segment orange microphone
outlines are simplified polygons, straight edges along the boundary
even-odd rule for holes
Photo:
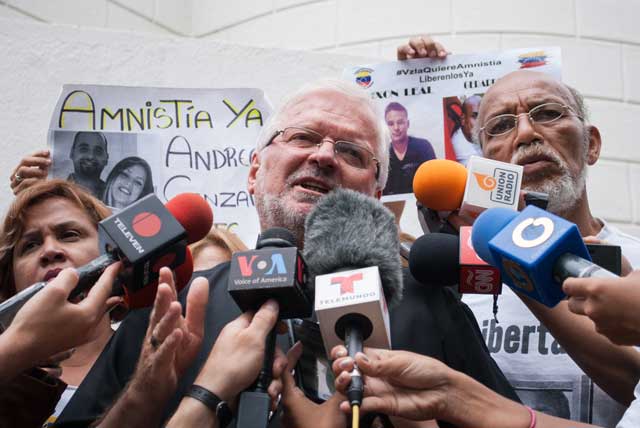
[[[452,160],[440,159],[434,159],[423,163],[415,173],[413,181],[413,191],[418,201],[425,207],[438,211],[451,211],[459,209],[462,203],[463,198],[467,181],[467,169],[462,165]]]

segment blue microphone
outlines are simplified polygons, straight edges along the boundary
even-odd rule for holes
[[[519,213],[503,208],[492,208],[485,211],[476,219],[472,231],[472,243],[478,255],[488,263],[500,269],[504,282],[516,292],[524,294],[549,307],[553,307],[566,297],[562,289],[562,284],[567,277],[618,277],[614,274],[593,263],[576,225],[535,206],[529,206]]]

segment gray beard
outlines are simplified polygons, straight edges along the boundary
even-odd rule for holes
[[[587,173],[586,162],[586,158],[587,154],[586,149],[583,158],[583,162],[580,172],[576,177],[572,176],[566,163],[555,151],[541,144],[522,145],[512,156],[511,163],[518,163],[518,160],[524,158],[528,155],[533,153],[544,154],[553,160],[562,172],[561,177],[552,177],[541,180],[535,183],[523,184],[521,190],[541,192],[547,193],[549,197],[547,211],[562,217],[565,217],[575,209],[583,196],[586,184],[586,177]]]
[[[307,175],[321,177],[333,188],[338,187],[334,182],[333,176],[318,168],[311,167],[301,171],[297,171],[287,178],[284,190],[278,194],[268,194],[263,191],[257,191],[255,197],[255,202],[262,230],[274,227],[283,227],[292,232],[296,239],[298,244],[298,248],[302,250],[304,242],[305,222],[308,213],[299,211],[293,210],[285,206],[283,202],[285,194],[289,191],[293,183],[299,178]],[[301,202],[306,202],[315,205],[322,196],[320,195],[307,195],[305,200],[298,200]],[[262,177],[258,177],[258,180],[262,181]]]
[[[523,185],[523,190],[525,190],[548,193],[549,197],[547,211],[562,217],[565,217],[575,209],[579,202],[584,192],[586,181],[586,167],[584,167],[578,177],[572,177],[569,172],[565,170],[565,172],[560,178],[551,178],[539,183],[527,185]]]
[[[255,199],[256,207],[260,220],[262,231],[274,227],[283,227],[292,232],[296,239],[299,249],[302,249],[304,239],[305,221],[308,214],[286,209],[282,203],[282,198],[278,195],[264,195]]]

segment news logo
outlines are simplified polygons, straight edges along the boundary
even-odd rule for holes
[[[554,230],[554,223],[549,217],[540,217],[538,218],[528,218],[519,223],[514,229],[512,233],[512,240],[515,245],[521,248],[533,248],[541,245],[548,241],[553,234]]]
[[[467,289],[472,289],[475,293],[486,294],[492,293],[494,289],[494,284],[496,273],[494,269],[488,268],[467,269],[466,273],[465,284]]]
[[[143,212],[134,216],[132,225],[134,232],[140,236],[147,238],[152,237],[158,234],[162,227],[162,221],[156,214],[148,212]]]
[[[516,190],[518,186],[519,175],[517,172],[499,168],[495,168],[491,176],[475,172],[472,174],[476,177],[476,182],[481,189],[485,191],[491,192],[490,197],[491,201],[507,205],[512,205],[516,202],[517,196]]]
[[[348,276],[338,276],[331,278],[330,283],[331,285],[340,284],[340,295],[346,294],[350,294],[354,293],[354,282],[363,280],[363,272],[359,272]]]
[[[372,74],[374,70],[367,68],[361,68],[357,70],[356,69],[355,73],[355,82],[361,87],[366,89],[370,87],[373,83]]]
[[[465,187],[465,191],[460,209],[460,213],[474,218],[487,209],[495,207],[509,208],[517,211],[524,166],[497,161],[476,156],[471,156],[467,164],[468,173]]]
[[[460,241],[459,261],[460,265],[460,275],[458,291],[463,294],[467,293],[476,294],[501,294],[502,283],[500,273],[498,269],[488,264],[478,256],[473,247],[471,239],[471,226],[464,226],[459,229]]]
[[[287,271],[283,255],[282,253],[272,253],[270,254],[253,254],[249,256],[245,255],[239,256],[237,258],[238,265],[242,277],[251,277],[257,274],[262,275],[286,275]]]

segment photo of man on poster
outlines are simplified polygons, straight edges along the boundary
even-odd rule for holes
[[[74,137],[73,144],[69,156],[73,164],[73,172],[68,175],[67,180],[77,183],[89,190],[95,197],[102,198],[106,184],[100,177],[103,170],[107,164],[109,158],[107,146],[107,141],[103,133],[97,132],[77,132]]]
[[[414,173],[423,162],[436,158],[434,150],[431,144],[428,140],[407,135],[410,125],[407,109],[401,104],[397,102],[390,102],[385,109],[385,121],[389,129],[391,136],[389,176],[383,195],[391,195],[411,193]]]

